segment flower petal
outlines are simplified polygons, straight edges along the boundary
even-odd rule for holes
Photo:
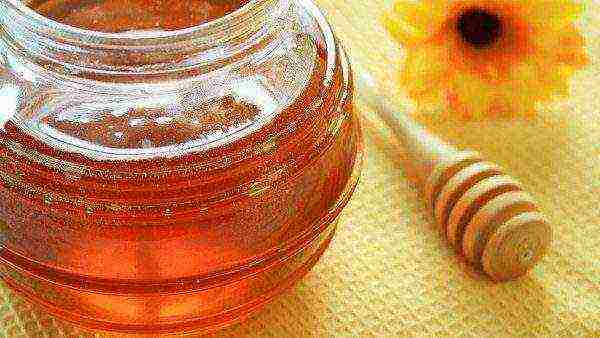
[[[386,27],[395,39],[404,44],[412,46],[428,38],[438,30],[446,19],[448,12],[443,2],[437,1],[423,1],[422,3],[406,2],[396,2],[391,12],[384,13],[383,21]]]
[[[498,97],[497,88],[482,80],[478,77],[464,72],[456,73],[449,85],[446,100],[449,107],[456,117],[464,119],[480,119],[492,113],[491,108],[493,103],[497,101]]]
[[[514,80],[506,85],[504,91],[508,93],[512,93],[512,97],[515,103],[528,106],[528,102],[551,101],[561,97],[567,97],[570,91],[568,80],[574,71],[573,67],[569,67],[558,65],[553,65],[546,63],[541,59],[534,59],[514,67]]]
[[[566,26],[558,33],[549,31],[536,33],[536,38],[534,42],[537,54],[544,57],[557,64],[563,64],[581,68],[589,64],[590,61],[585,49],[585,41],[583,37],[572,24]]]
[[[548,97],[547,100],[551,100],[561,98],[567,98],[570,94],[570,83],[569,78],[575,73],[576,69],[572,67],[568,66],[560,65],[555,65],[554,69],[540,76],[540,81],[545,89]]]
[[[535,28],[539,28],[545,30],[559,30],[578,18],[581,14],[584,8],[582,4],[572,0],[537,0],[533,1],[523,1],[522,10],[523,19],[530,23]]]
[[[422,95],[435,90],[445,79],[448,75],[449,71],[448,52],[447,46],[430,45],[426,44],[412,50],[408,53],[404,68],[400,76],[400,82],[404,87],[408,89],[409,95],[414,96]]]
[[[510,104],[512,112],[523,112],[528,113],[533,109],[535,102],[546,97],[548,90],[539,80],[540,72],[539,66],[533,62],[524,61],[513,66],[511,70],[511,81],[504,83],[500,87],[504,97]]]

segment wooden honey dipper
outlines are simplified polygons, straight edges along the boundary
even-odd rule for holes
[[[394,133],[405,147],[416,174],[417,182],[424,192],[426,200],[435,220],[451,245],[471,263],[482,269],[495,281],[504,281],[514,279],[527,273],[544,255],[552,241],[552,229],[530,195],[526,193],[520,183],[507,175],[501,167],[486,161],[477,153],[472,151],[461,151],[428,132],[405,114],[399,113],[379,91],[375,81],[367,72],[357,70],[358,80],[358,93],[365,102],[373,108]]]

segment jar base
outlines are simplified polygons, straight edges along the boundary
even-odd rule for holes
[[[309,257],[307,261],[273,289],[250,302],[243,305],[233,310],[227,311],[220,314],[205,318],[200,318],[186,322],[151,325],[123,325],[95,320],[70,311],[66,311],[42,299],[15,280],[5,276],[2,278],[8,287],[25,300],[41,308],[52,315],[86,331],[101,332],[112,332],[146,334],[205,334],[217,331],[244,321],[250,317],[287,290],[291,288],[307,274],[318,261],[328,247],[334,237],[336,225],[332,224],[328,234],[313,255]]]

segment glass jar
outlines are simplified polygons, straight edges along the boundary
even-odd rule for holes
[[[0,275],[10,287],[56,316],[89,328],[127,332],[175,332],[216,329],[242,319],[295,283],[314,265],[332,239],[338,214],[347,202],[357,182],[361,151],[359,124],[352,106],[352,80],[348,60],[322,14],[311,1],[278,0],[181,2],[162,0],[93,1],[73,0],[0,0]]]

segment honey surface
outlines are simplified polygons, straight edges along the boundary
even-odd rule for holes
[[[35,0],[28,4],[32,9],[49,18],[62,23],[85,29],[113,33],[134,30],[147,30],[151,29],[174,30],[187,28],[205,23],[230,13],[243,6],[249,0],[199,0],[191,1],[169,0],[40,0]]]

